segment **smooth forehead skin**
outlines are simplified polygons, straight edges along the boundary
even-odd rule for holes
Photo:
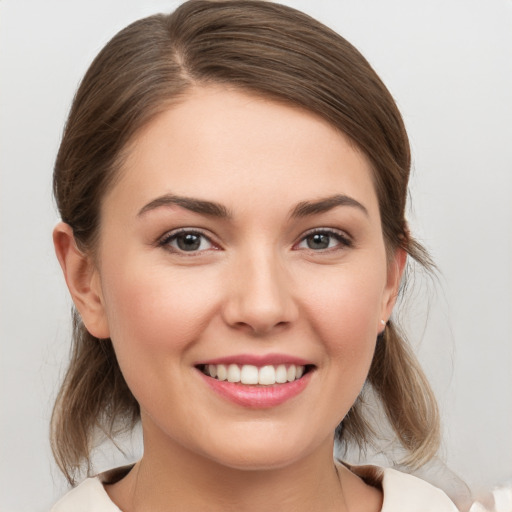
[[[250,194],[251,202],[257,201],[270,213],[278,205],[268,193],[268,187],[278,190],[283,203],[326,197],[340,191],[356,199],[355,182],[376,199],[365,205],[370,216],[380,219],[376,195],[372,181],[372,169],[366,157],[342,134],[319,116],[304,110],[220,86],[192,88],[182,101],[158,117],[140,132],[129,148],[116,184],[103,200],[104,212],[113,197],[123,195],[132,214],[148,202],[161,194],[168,193],[218,201],[229,208],[231,199],[240,196],[243,188]],[[314,189],[301,190],[301,184],[307,184],[318,172],[319,168],[323,170]],[[293,182],[280,171],[288,167],[293,159],[294,171]],[[177,168],[180,172],[172,172],[172,182],[156,170]],[[270,172],[260,173],[262,165]],[[286,128],[283,132],[283,118]],[[365,176],[360,175],[363,168]],[[260,216],[256,221],[261,224]]]

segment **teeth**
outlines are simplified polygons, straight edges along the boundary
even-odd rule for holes
[[[259,378],[258,383],[261,385],[271,385],[275,384],[276,381],[275,376],[275,368],[272,366],[263,366],[259,371]]]
[[[276,378],[275,376],[276,383],[283,383],[287,382],[287,370],[285,366],[286,365],[279,365],[276,370]]]
[[[240,382],[241,372],[239,367],[235,364],[230,364],[227,371],[227,378],[228,382],[234,382],[232,383]]]
[[[241,366],[234,364],[227,365],[220,364],[218,365],[205,365],[203,372],[209,376],[218,380],[249,385],[267,385],[282,384],[288,382],[292,382],[302,377],[305,370],[304,366],[291,365],[287,366],[282,364],[276,366],[268,365],[259,368],[253,365],[245,365]]]
[[[226,366],[221,364],[222,365],[209,365],[210,371],[210,376],[215,377],[215,372],[217,375],[217,379],[221,381],[223,381],[227,379],[227,371]],[[212,372],[212,367],[214,367],[217,366],[216,373],[214,369]]]
[[[217,366],[215,365],[208,365],[208,369],[207,370],[210,376],[214,378],[217,376]],[[225,366],[224,369],[225,371]],[[222,364],[221,366],[223,366]]]
[[[248,365],[244,365],[241,370],[240,377],[240,381],[244,384],[259,384],[259,374],[257,366]]]

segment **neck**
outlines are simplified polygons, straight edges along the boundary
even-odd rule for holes
[[[327,439],[324,444],[298,460],[280,468],[256,469],[240,469],[227,467],[199,454],[188,451],[181,444],[165,442],[145,433],[145,450],[143,458],[121,482],[110,487],[108,491],[115,503],[125,512],[137,512],[141,510],[196,510],[249,512],[265,510],[278,510],[282,512],[295,512],[315,510],[343,512],[347,510],[342,480],[334,464],[332,454],[333,439]]]

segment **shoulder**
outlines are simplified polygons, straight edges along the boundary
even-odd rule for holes
[[[442,490],[414,476],[391,469],[385,469],[383,477],[384,503],[382,512],[398,512],[398,510],[413,510],[417,512],[426,512],[430,511],[443,512],[454,512],[458,510],[453,503]],[[402,509],[396,508],[400,505]]]
[[[99,477],[94,477],[85,480],[75,488],[69,492],[54,505],[50,512],[92,512],[121,512],[119,508],[111,501]]]
[[[383,501],[382,512],[458,512],[454,504],[443,491],[416,477],[393,469],[367,465],[369,466],[349,466],[349,469],[369,484],[381,487],[383,494]]]

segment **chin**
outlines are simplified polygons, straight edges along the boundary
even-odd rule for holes
[[[296,451],[292,453],[277,453],[264,450],[257,453],[244,451],[240,449],[235,453],[227,453],[220,455],[216,454],[213,460],[220,465],[234,470],[245,471],[264,471],[281,469],[291,465],[301,457]]]
[[[307,456],[324,443],[332,453],[333,435],[324,441],[312,440],[308,442],[304,436],[296,435],[288,430],[283,430],[273,437],[272,432],[246,433],[243,439],[233,436],[229,437],[229,444],[212,440],[210,447],[215,446],[215,451],[209,450],[208,457],[223,466],[239,470],[253,471],[279,469],[286,467]]]

